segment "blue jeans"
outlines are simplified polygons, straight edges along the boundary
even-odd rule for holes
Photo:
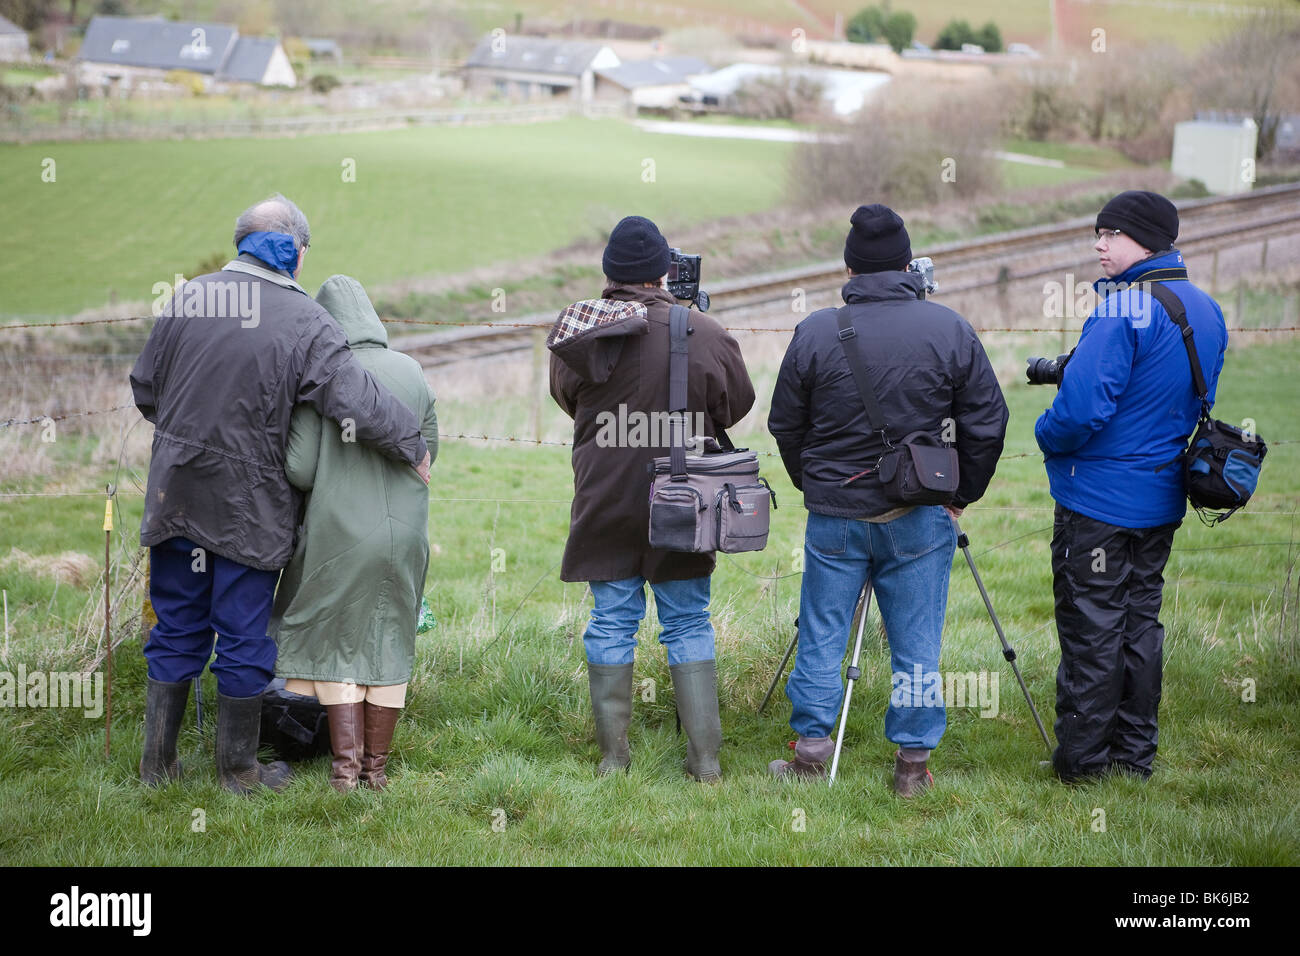
[[[150,600],[158,620],[144,648],[148,677],[165,682],[189,681],[200,675],[212,654],[216,630],[216,657],[211,666],[220,693],[230,697],[247,697],[260,694],[273,677],[278,646],[266,634],[279,572],[254,569],[207,551],[198,571],[193,551],[200,546],[180,536],[150,548]]]
[[[584,640],[588,663],[610,666],[633,663],[637,644],[636,633],[646,610],[645,577],[636,576],[619,580],[590,582],[595,602]],[[659,640],[666,648],[669,665],[714,659],[714,631],[708,611],[710,596],[710,576],[651,584],[661,628]]]
[[[793,705],[791,725],[798,734],[811,737],[830,737],[836,724],[844,692],[841,669],[849,642],[856,601],[868,577],[889,639],[893,679],[884,735],[900,747],[934,749],[947,726],[941,691],[937,702],[914,686],[916,675],[937,675],[950,571],[956,545],[955,524],[942,507],[925,505],[885,524],[808,513],[796,663],[785,689]]]

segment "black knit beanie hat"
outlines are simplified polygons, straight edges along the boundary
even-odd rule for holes
[[[604,274],[614,282],[635,283],[656,281],[668,272],[670,261],[669,245],[653,222],[641,216],[630,216],[621,220],[611,232],[602,260]]]
[[[1166,251],[1173,246],[1179,232],[1179,219],[1177,209],[1169,199],[1155,192],[1133,190],[1120,193],[1105,204],[1096,219],[1095,229],[1116,229],[1135,240],[1141,246],[1154,253]]]
[[[851,271],[859,274],[893,270],[905,270],[912,258],[910,239],[902,219],[891,209],[881,204],[861,205],[850,218],[851,229],[847,237],[844,250],[844,261]]]

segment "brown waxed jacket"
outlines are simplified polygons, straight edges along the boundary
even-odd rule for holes
[[[612,283],[601,293],[604,300],[627,303],[626,310],[607,310],[599,321],[588,325],[572,320],[573,307],[562,312],[547,342],[551,350],[550,387],[553,398],[574,420],[574,494],[569,535],[561,569],[561,580],[574,582],[618,580],[640,575],[653,582],[689,579],[712,573],[714,555],[673,552],[649,548],[648,537],[650,476],[647,468],[654,458],[668,455],[666,429],[657,428],[650,416],[669,410],[669,311],[676,301],[666,289]],[[756,397],[737,342],[716,320],[692,310],[689,341],[688,410],[708,437],[737,424],[750,410]]]

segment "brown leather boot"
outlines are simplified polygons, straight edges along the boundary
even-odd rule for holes
[[[927,761],[910,761],[905,759],[900,751],[896,753],[893,785],[895,793],[902,797],[907,798],[920,794],[933,785],[933,776],[927,768]]]
[[[370,789],[381,790],[387,788],[386,766],[396,725],[402,708],[385,707],[366,702],[364,721],[364,754],[361,765],[360,783]]]
[[[790,761],[776,760],[769,764],[769,772],[778,778],[793,777],[823,778],[827,776],[826,762],[833,754],[835,741],[830,737],[805,737],[801,735],[793,745],[794,759]]]
[[[327,705],[325,709],[327,714],[333,758],[330,785],[340,793],[345,793],[357,788],[361,768],[364,743],[364,703]]]

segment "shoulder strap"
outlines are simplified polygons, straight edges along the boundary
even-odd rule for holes
[[[887,434],[888,425],[875,393],[867,377],[855,331],[848,316],[847,307],[842,307],[837,311],[838,337],[864,404],[869,424],[873,431],[879,432],[887,445],[890,444]]]
[[[684,432],[687,415],[688,396],[689,346],[689,309],[675,303],[670,309],[669,405],[671,442],[670,449],[670,460],[671,472],[674,480],[684,480],[686,475],[685,437]]]
[[[1194,334],[1187,320],[1185,307],[1177,295],[1170,289],[1158,281],[1150,281],[1142,283],[1146,289],[1165,309],[1174,323],[1179,327],[1190,365],[1194,390],[1201,403],[1203,417],[1208,415],[1208,390],[1194,342]]]

